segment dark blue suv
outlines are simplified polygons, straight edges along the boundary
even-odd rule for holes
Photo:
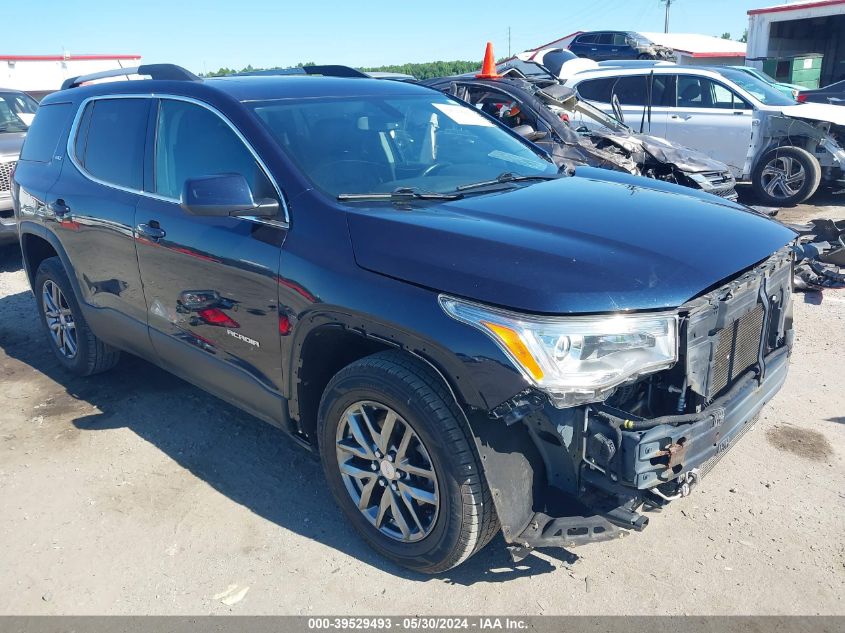
[[[43,100],[22,150],[13,185],[17,229],[43,329],[58,362],[70,372],[86,376],[112,368],[122,351],[140,356],[283,429],[321,458],[328,486],[354,528],[379,552],[412,569],[434,573],[457,565],[484,546],[500,528],[516,558],[538,546],[571,546],[645,528],[647,520],[639,511],[688,494],[698,479],[748,427],[785,379],[792,339],[790,229],[736,204],[665,182],[589,168],[561,174],[546,154],[485,114],[437,91],[412,84],[346,76],[266,76],[200,80],[178,66],[158,65],[129,69],[152,79],[81,85],[102,75],[77,78]]]
[[[596,31],[582,33],[575,37],[567,48],[578,56],[598,61],[613,60],[675,60],[674,53],[670,48],[658,45],[639,33],[627,31]]]

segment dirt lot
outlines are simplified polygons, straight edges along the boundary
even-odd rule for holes
[[[435,578],[408,573],[373,554],[348,527],[325,489],[319,464],[276,430],[149,365],[128,357],[109,375],[75,380],[59,371],[37,328],[34,304],[15,253],[0,255],[0,496],[0,614],[528,614],[681,613],[845,614],[845,337],[845,290],[796,296],[797,344],[787,385],[768,407],[758,423],[690,498],[674,503],[643,532],[619,541],[578,548],[572,555],[557,549],[540,552],[514,567],[498,539],[459,569]],[[826,208],[803,207],[778,216],[785,220],[845,216],[841,199],[830,199]]]

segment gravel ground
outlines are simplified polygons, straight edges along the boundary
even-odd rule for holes
[[[437,577],[420,576],[395,567],[370,551],[344,521],[325,488],[319,464],[274,429],[142,361],[126,357],[112,373],[86,380],[63,375],[44,343],[17,254],[0,253],[0,509],[0,614],[609,614],[845,614],[845,406],[843,336],[845,329],[845,290],[796,296],[797,343],[788,382],[754,427],[689,498],[672,504],[641,534],[572,551],[544,550],[513,566],[499,538],[460,568]],[[832,206],[796,208],[778,216],[789,221],[845,215],[839,197],[819,201]]]

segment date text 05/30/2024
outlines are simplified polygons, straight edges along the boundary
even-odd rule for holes
[[[461,630],[524,630],[528,628],[528,623],[525,619],[505,617],[405,617],[401,618],[381,617],[322,617],[308,619],[308,629],[313,630],[396,630],[400,631]]]

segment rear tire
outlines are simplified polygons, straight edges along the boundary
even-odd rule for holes
[[[56,358],[65,369],[80,376],[88,376],[108,370],[117,364],[120,355],[119,351],[98,339],[90,329],[83,315],[69,279],[61,260],[57,257],[51,257],[42,261],[37,270],[33,287],[41,322],[49,344]]]
[[[464,424],[457,404],[439,377],[423,363],[398,351],[388,351],[366,357],[344,368],[329,382],[322,399],[318,416],[318,429],[321,460],[330,490],[352,525],[377,552],[403,566],[422,573],[438,573],[457,566],[486,545],[499,528],[489,489],[484,478],[472,438]],[[405,505],[399,506],[409,485],[427,489],[437,494],[423,503],[421,494]],[[413,432],[414,464],[404,456],[411,454],[401,448],[407,427]],[[382,515],[380,511],[382,501],[388,494],[387,509]],[[424,478],[416,475],[424,469],[431,471]],[[407,525],[419,527],[406,535]],[[359,442],[360,430],[365,431],[364,442]],[[395,517],[392,498],[401,517]],[[394,418],[388,426],[387,417],[391,411]],[[403,470],[405,465],[414,472]]]
[[[821,168],[817,159],[801,147],[787,146],[775,148],[763,155],[752,172],[752,186],[757,197],[768,206],[794,206],[810,198],[818,189],[821,179]]]

